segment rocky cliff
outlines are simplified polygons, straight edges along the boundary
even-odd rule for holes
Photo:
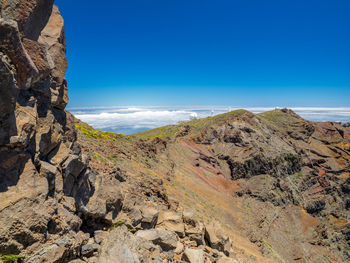
[[[67,90],[67,83],[64,77],[67,68],[66,49],[63,20],[57,7],[53,5],[53,0],[9,0],[0,2],[1,13],[0,26],[0,254],[6,258],[12,255],[15,259],[18,254],[23,262],[60,262],[77,257],[81,246],[87,242],[89,235],[81,231],[82,219],[79,211],[87,202],[93,190],[92,181],[95,175],[89,168],[87,157],[81,154],[81,150],[77,142],[72,116],[64,110],[68,101]]]
[[[242,110],[156,129],[129,136],[96,130],[75,118],[64,109],[68,101],[65,73],[67,68],[66,49],[63,20],[52,0],[0,0],[1,15],[0,28],[0,262],[70,262],[74,263],[155,262],[225,263],[230,262],[343,262],[349,261],[350,239],[349,211],[350,207],[349,167],[350,163],[350,126],[338,123],[315,123],[304,120],[290,110],[279,110],[256,115]]]

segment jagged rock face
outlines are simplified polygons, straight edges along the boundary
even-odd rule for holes
[[[22,35],[22,36],[33,40],[37,40],[43,28],[45,27],[50,16],[54,0],[6,0],[0,2],[1,12],[1,16],[6,19],[10,19],[16,21],[18,24],[19,31]]]
[[[53,6],[53,0],[1,0],[0,39],[0,254],[20,254],[25,262],[53,262],[76,257],[82,244],[86,243],[89,236],[80,231],[82,220],[77,213],[77,204],[86,204],[93,189],[91,181],[94,175],[87,166],[88,159],[81,154],[80,148],[76,143],[76,135],[71,116],[64,109],[68,101],[67,92],[67,83],[64,77],[67,66],[65,50],[64,24],[57,7]]]

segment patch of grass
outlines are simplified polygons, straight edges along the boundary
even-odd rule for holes
[[[289,161],[294,163],[295,162],[299,161],[300,157],[298,155],[292,154],[287,154],[285,158],[285,160]]]
[[[128,229],[129,232],[134,233],[138,230],[134,228],[130,228],[132,229]]]
[[[248,115],[253,116],[255,115],[245,110],[238,110],[230,112],[200,119],[179,122],[178,125],[170,125],[133,134],[132,136],[136,136],[134,137],[145,140],[151,140],[157,138],[173,138],[183,131],[185,127],[189,127],[192,135],[197,136],[202,132],[209,128],[213,128],[213,127],[221,125],[227,121],[231,120],[234,118],[242,116],[245,114]]]
[[[118,221],[115,223],[113,223],[111,227],[112,229],[117,228],[125,224],[125,222],[123,221]]]
[[[271,244],[266,241],[267,240],[262,239],[262,241],[263,245],[267,248],[270,253],[278,262],[285,263],[285,262],[280,256],[273,248]]]
[[[11,255],[0,255],[0,262],[7,263],[14,263],[18,262],[19,258],[19,255],[9,254]]]
[[[191,128],[191,132],[192,136],[197,136],[211,128],[219,127],[221,125],[236,118],[241,117],[244,115],[252,117],[254,114],[248,111],[242,109],[238,110],[237,110],[226,113],[220,114],[210,117],[194,120],[189,121],[179,122],[179,126],[188,126]]]
[[[105,157],[100,154],[96,152],[93,152],[91,155],[91,157],[98,160],[103,163],[107,163],[107,161]]]
[[[167,125],[169,126],[165,126],[154,129],[148,130],[133,134],[133,136],[134,136],[140,139],[147,140],[152,140],[156,138],[164,139],[165,138],[172,138],[176,136],[180,130],[178,126],[174,125]]]
[[[279,109],[275,109],[277,110],[273,110],[257,114],[257,115],[261,117],[267,121],[271,124],[278,130],[282,132],[286,132],[287,131],[289,127],[293,127],[295,123],[296,123],[302,120],[303,119],[299,118],[295,113],[295,115],[288,113],[284,112]]]
[[[107,160],[108,159],[113,162],[117,162],[118,160],[119,159],[109,156],[107,156]]]
[[[103,141],[104,142],[111,141],[115,142],[125,140],[127,140],[131,138],[131,136],[125,135],[120,133],[116,133],[105,131],[96,130],[92,127],[85,123],[81,122],[75,124],[75,128],[80,131],[83,135],[90,139],[94,139]]]

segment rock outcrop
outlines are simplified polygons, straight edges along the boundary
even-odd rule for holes
[[[80,256],[80,248],[88,241],[89,235],[80,230],[83,222],[80,210],[88,201],[94,188],[93,181],[96,176],[88,166],[88,158],[82,154],[79,146],[76,142],[76,134],[71,115],[64,110],[68,101],[67,90],[67,83],[64,77],[67,66],[63,19],[52,0],[9,0],[0,2],[1,13],[0,26],[0,255],[19,255],[23,262],[61,262]]]

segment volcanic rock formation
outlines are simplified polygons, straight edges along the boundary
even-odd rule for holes
[[[95,130],[65,111],[68,100],[67,83],[64,77],[67,67],[66,50],[63,20],[57,7],[53,5],[53,0],[0,0],[1,15],[0,24],[0,262],[70,262],[74,263],[155,262],[225,263],[231,262],[345,262],[350,259],[350,226],[349,221],[350,199],[350,126],[337,123],[315,123],[304,120],[290,110],[283,109],[256,115],[242,110],[156,129],[129,136]]]

